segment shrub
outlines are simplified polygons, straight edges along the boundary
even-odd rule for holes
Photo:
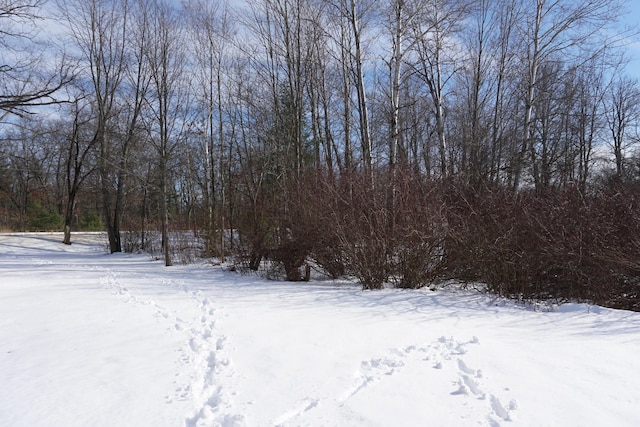
[[[257,268],[263,256],[272,260],[271,274],[278,274],[289,280],[302,280],[301,267],[310,260],[332,277],[349,274],[358,278],[364,289],[380,289],[390,282],[397,287],[414,289],[447,279],[484,283],[489,292],[523,301],[585,301],[613,307],[640,310],[640,189],[631,185],[610,184],[588,193],[573,187],[543,191],[526,190],[515,192],[500,186],[470,186],[464,183],[426,180],[419,172],[397,168],[392,177],[385,170],[372,177],[361,171],[344,173],[337,179],[314,170],[291,180],[277,197],[263,198],[244,228],[251,267]]]
[[[325,259],[332,260],[329,248],[333,249],[340,266],[358,278],[364,289],[380,289],[389,281],[401,288],[420,288],[438,279],[443,262],[443,249],[446,226],[440,185],[424,179],[416,172],[398,168],[391,181],[387,175],[377,176],[374,186],[365,174],[353,173],[332,186],[323,205],[332,208],[322,216],[329,219],[325,228],[329,234],[323,242],[322,249]]]
[[[447,242],[448,274],[452,277],[485,282],[491,292],[521,300],[585,301],[614,307],[637,309],[639,300],[640,272],[640,229],[637,194],[627,192],[614,194],[603,192],[586,195],[574,188],[543,193],[531,192],[510,193],[504,190],[487,190],[474,194],[456,192],[449,202],[449,234]]]
[[[446,232],[446,219],[442,194],[442,185],[433,181],[425,180],[419,175],[413,172],[401,169],[396,172],[392,186],[387,190],[395,192],[390,207],[394,215],[391,233],[394,251],[392,272],[397,287],[414,289],[429,285],[440,278],[444,264],[444,248]]]

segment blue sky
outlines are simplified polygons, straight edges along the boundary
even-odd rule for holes
[[[630,76],[640,79],[640,36],[637,36],[635,42],[628,47],[628,55],[630,62],[627,69]],[[640,29],[640,0],[630,0],[627,5],[629,12],[623,18],[625,24],[638,27],[637,30]]]

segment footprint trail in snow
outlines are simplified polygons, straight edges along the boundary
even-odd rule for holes
[[[153,316],[172,323],[168,330],[186,335],[183,346],[177,350],[179,371],[176,375],[176,390],[165,397],[167,403],[189,400],[193,402],[193,409],[185,418],[185,426],[190,427],[219,426],[230,427],[239,427],[245,425],[244,416],[231,413],[231,398],[222,385],[221,380],[234,376],[230,361],[225,352],[226,337],[217,335],[215,324],[216,309],[208,298],[202,296],[200,291],[190,291],[184,284],[163,278],[159,279],[165,286],[176,288],[187,296],[190,303],[197,305],[197,309],[191,311],[191,317],[188,312],[178,314],[167,310],[150,298],[135,293],[120,281],[118,274],[108,269],[99,269],[103,275],[100,280],[101,284],[124,302],[138,306],[151,307],[154,311]]]
[[[518,408],[517,400],[510,400],[507,406],[503,405],[497,394],[484,382],[485,376],[482,370],[471,367],[465,358],[471,346],[479,345],[479,339],[475,337],[468,341],[459,341],[453,337],[447,338],[443,336],[427,345],[412,345],[402,348],[392,348],[383,356],[361,361],[353,377],[353,383],[339,395],[333,398],[321,398],[307,397],[300,402],[297,407],[285,412],[274,420],[274,425],[295,425],[295,421],[322,404],[326,401],[343,406],[353,398],[371,387],[384,387],[386,379],[398,374],[407,366],[427,363],[429,368],[438,371],[437,375],[449,375],[451,387],[450,396],[454,399],[465,399],[460,403],[465,407],[474,406],[479,414],[486,413],[484,424],[493,427],[499,427],[502,422],[514,421],[514,413]]]
[[[220,379],[231,377],[233,373],[230,361],[225,353],[226,336],[215,336],[215,310],[208,299],[202,297],[198,291],[190,293],[197,302],[201,313],[196,322],[190,326],[188,344],[181,349],[183,354],[188,354],[185,360],[189,360],[194,368],[189,387],[195,406],[194,413],[186,418],[186,425],[190,427],[213,426],[238,427],[244,425],[244,419],[242,415],[230,413],[231,405],[230,396],[220,384]]]

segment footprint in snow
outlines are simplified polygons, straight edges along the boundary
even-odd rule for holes
[[[285,425],[293,420],[298,417],[311,410],[315,408],[319,405],[319,400],[308,397],[304,399],[293,409],[284,413],[276,418],[273,422],[274,427],[280,427]]]
[[[491,426],[500,426],[501,422],[513,420],[513,412],[519,408],[516,400],[511,400],[507,406],[503,405],[497,395],[493,393],[483,385],[484,374],[482,370],[473,368],[464,360],[470,346],[479,344],[479,339],[475,336],[467,341],[459,341],[453,337],[448,338],[443,336],[426,346],[413,345],[400,349],[391,349],[387,356],[360,362],[360,367],[354,375],[356,379],[354,385],[343,393],[338,402],[344,402],[375,382],[383,380],[387,376],[392,375],[404,367],[408,356],[415,353],[418,357],[414,357],[410,359],[431,362],[433,368],[449,371],[453,368],[457,378],[452,382],[455,388],[450,394],[454,396],[460,396],[486,402],[488,411],[487,420]]]
[[[233,374],[230,361],[226,356],[224,351],[226,338],[218,335],[214,318],[215,310],[208,298],[202,298],[200,291],[190,291],[183,289],[188,296],[196,303],[200,313],[187,323],[181,319],[176,324],[176,329],[180,326],[187,334],[187,339],[181,350],[180,362],[188,367],[189,375],[188,384],[180,388],[188,391],[188,396],[194,405],[194,411],[184,419],[187,426],[223,426],[227,427],[241,426],[245,424],[243,416],[230,413],[231,402],[230,397],[221,383],[222,379],[227,378]],[[182,325],[189,326],[183,329]]]
[[[505,421],[511,421],[513,418],[513,411],[518,409],[517,401],[511,400],[507,406],[503,405],[498,397],[485,388],[482,382],[484,375],[482,370],[472,368],[463,360],[463,356],[468,352],[467,346],[471,344],[479,344],[479,340],[475,336],[470,342],[459,342],[453,338],[449,338],[441,337],[434,345],[438,353],[439,359],[433,368],[442,369],[445,363],[455,360],[455,366],[458,378],[453,383],[456,389],[449,394],[455,396],[463,396],[472,397],[478,400],[488,400],[489,412],[487,419],[490,425],[495,427],[500,426],[500,422]]]
[[[403,349],[394,348],[389,350],[389,354],[384,357],[367,360],[360,363],[360,368],[354,373],[355,381],[352,387],[346,390],[337,400],[342,403],[355,395],[373,383],[381,380],[387,376],[391,376],[400,370],[405,364],[404,359],[411,353],[415,351],[426,351],[426,349],[415,346],[409,346]]]

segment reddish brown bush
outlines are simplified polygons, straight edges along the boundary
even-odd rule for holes
[[[481,282],[486,284],[490,292],[519,300],[587,301],[607,306],[640,310],[640,189],[629,186],[610,186],[586,194],[576,188],[556,189],[544,192],[528,191],[513,192],[503,187],[474,189],[467,185],[426,180],[419,173],[398,169],[391,178],[385,170],[372,179],[364,173],[354,172],[336,179],[314,170],[290,181],[282,194],[262,199],[260,209],[246,221],[253,265],[265,256],[281,267],[287,280],[301,280],[303,264],[310,261],[334,278],[348,273],[358,278],[364,289],[379,289],[389,283],[401,288],[418,288],[445,279]]]
[[[418,288],[429,284],[439,278],[444,259],[444,238],[446,230],[446,219],[440,184],[423,179],[421,175],[409,170],[398,169],[391,180],[386,174],[378,175],[373,185],[365,175],[354,174],[334,188],[333,197],[336,202],[327,201],[326,206],[334,206],[330,216],[334,222],[326,231],[334,234],[333,241],[338,243],[346,269],[360,280],[364,289],[379,289],[389,282],[404,288]]]
[[[517,299],[528,300],[586,301],[621,308],[638,309],[640,282],[640,223],[638,219],[638,194],[631,192],[602,192],[586,195],[574,188],[543,193],[525,192],[514,194],[504,190],[486,190],[476,193],[453,192],[449,194],[449,237],[447,243],[447,259],[450,277],[486,282],[492,292]]]

